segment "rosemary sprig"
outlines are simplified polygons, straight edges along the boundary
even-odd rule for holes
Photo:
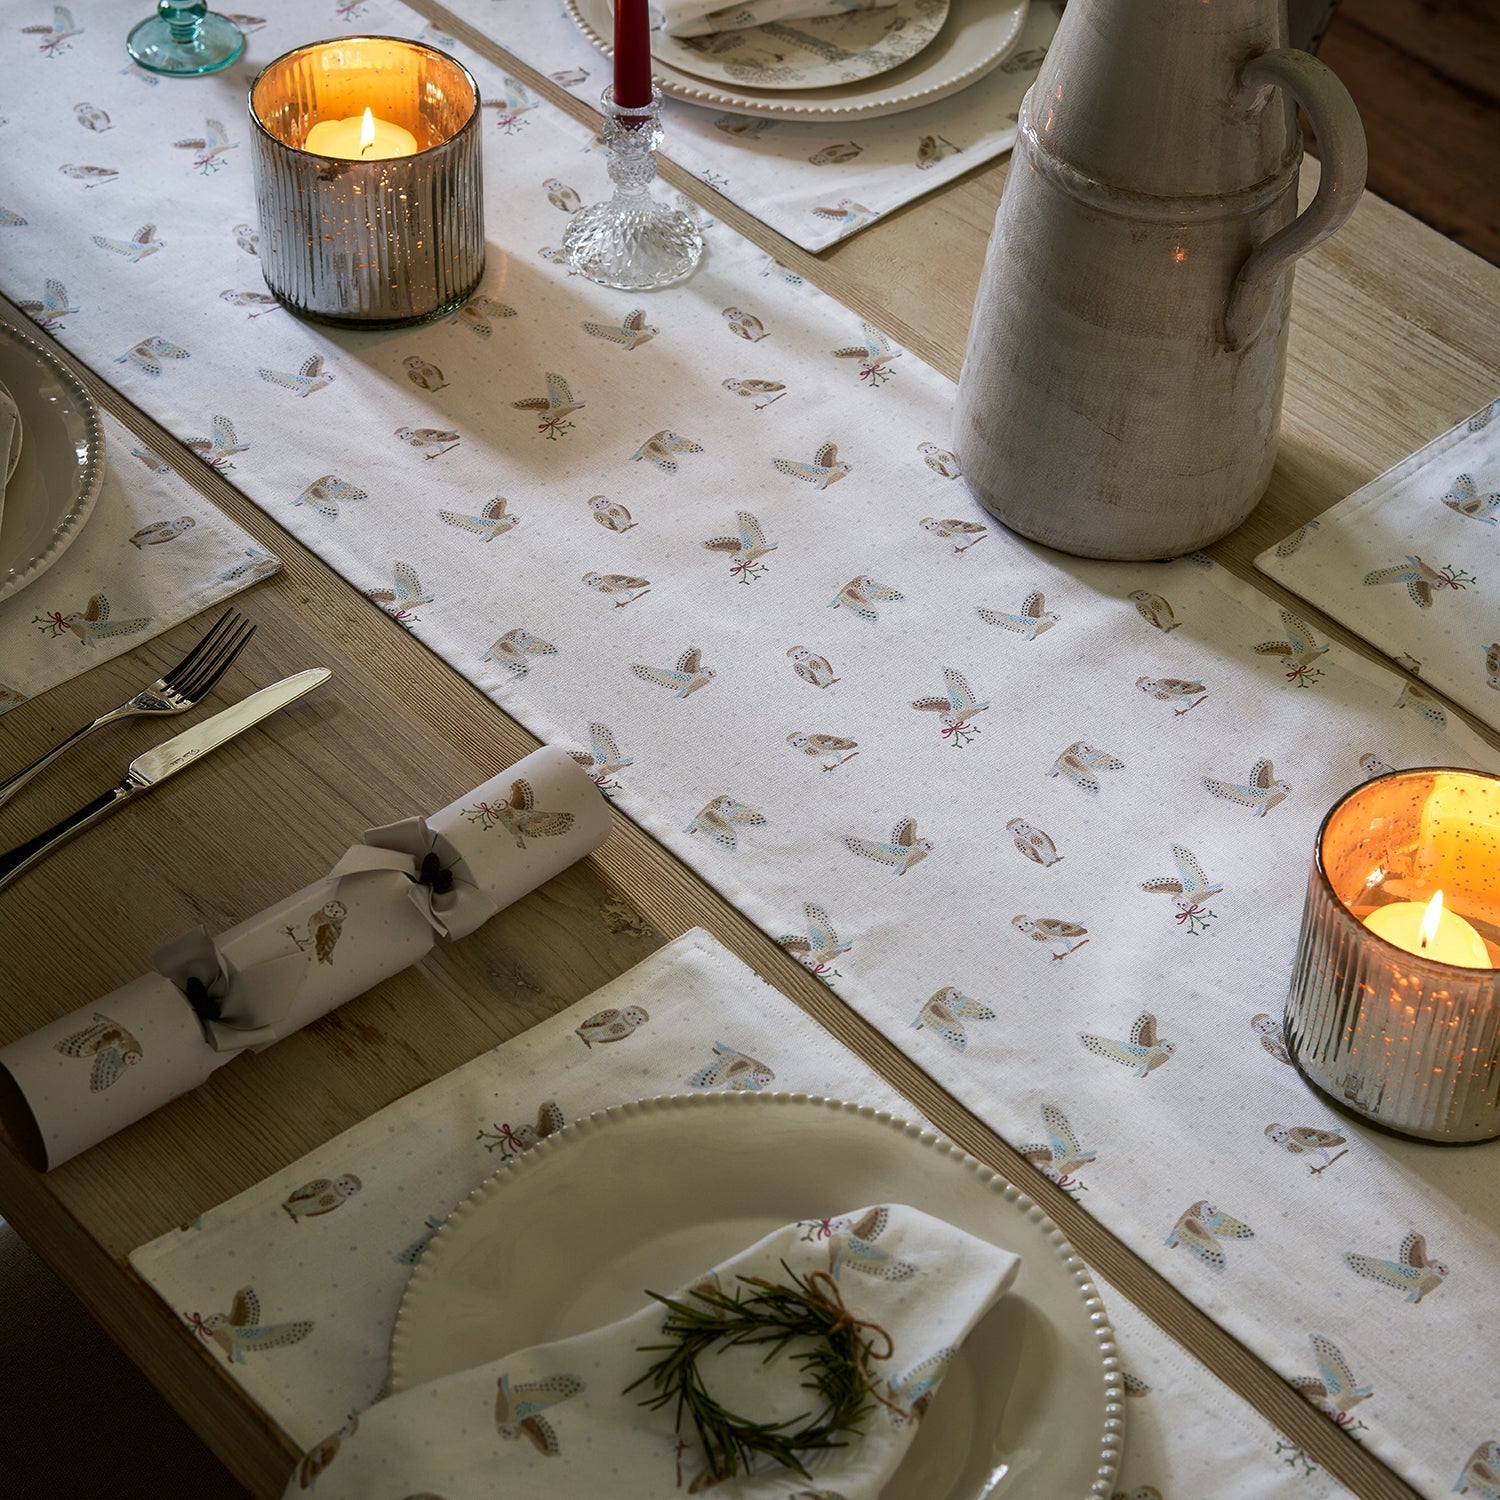
[[[790,1284],[742,1275],[732,1296],[715,1287],[691,1289],[691,1302],[647,1292],[668,1310],[663,1331],[669,1342],[640,1347],[638,1353],[662,1355],[626,1392],[649,1382],[655,1393],[639,1403],[655,1411],[676,1402],[676,1429],[680,1434],[685,1416],[692,1422],[707,1465],[699,1485],[719,1483],[766,1460],[811,1478],[799,1455],[844,1447],[850,1434],[859,1434],[873,1400],[888,1405],[877,1392],[869,1361],[889,1358],[893,1348],[888,1334],[874,1323],[854,1317],[844,1305],[835,1282],[825,1272],[813,1272],[804,1280],[783,1261]],[[708,1390],[697,1363],[703,1354],[732,1347],[764,1347],[766,1364],[797,1339],[814,1339],[814,1346],[789,1356],[802,1368],[802,1388],[818,1394],[822,1409],[773,1423],[751,1421],[728,1410]]]

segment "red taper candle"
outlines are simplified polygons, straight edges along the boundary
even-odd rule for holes
[[[651,104],[652,88],[647,0],[615,0],[614,59],[614,102],[625,108],[643,108]]]

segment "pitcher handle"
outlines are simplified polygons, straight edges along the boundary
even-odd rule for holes
[[[1364,189],[1367,167],[1366,139],[1358,110],[1344,85],[1328,67],[1306,52],[1286,47],[1252,57],[1240,70],[1235,98],[1241,103],[1268,86],[1278,85],[1286,89],[1308,114],[1323,162],[1320,181],[1314,200],[1298,217],[1251,251],[1234,281],[1225,307],[1224,344],[1231,353],[1244,347],[1259,330],[1269,312],[1277,280],[1293,261],[1335,232],[1349,219]]]

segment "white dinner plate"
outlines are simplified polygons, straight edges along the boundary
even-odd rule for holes
[[[851,84],[894,69],[914,57],[936,38],[948,12],[949,0],[896,0],[891,4],[807,18],[736,28],[701,36],[677,37],[659,29],[651,33],[651,54],[665,64],[698,78],[756,90],[805,90]]]
[[[75,373],[32,337],[8,324],[0,323],[0,381],[8,390],[20,416],[24,438],[19,460],[6,486],[4,507],[0,517],[0,600],[10,596],[43,574],[75,539],[96,503],[104,472],[104,438],[95,405]]]
[[[1075,1500],[1111,1494],[1123,1436],[1122,1380],[1107,1315],[1085,1265],[1039,1206],[947,1140],[869,1107],[796,1095],[745,1092],[661,1097],[597,1112],[525,1151],[457,1207],[422,1251],[399,1309],[392,1338],[390,1388],[394,1393],[540,1343],[571,1337],[627,1316],[645,1303],[644,1291],[682,1285],[784,1224],[878,1203],[908,1204],[1021,1255],[1018,1279],[965,1341],[909,1453],[881,1500]]]
[[[1000,65],[1019,38],[1030,0],[951,0],[948,16],[935,39],[915,57],[898,67],[861,83],[776,96],[709,83],[652,58],[653,77],[664,94],[686,102],[751,116],[804,123],[833,123],[899,113],[938,101],[967,87]],[[598,51],[612,57],[612,16],[610,0],[563,0],[569,14]],[[1055,29],[1055,10],[1049,5],[1042,8],[1053,19],[1046,40]]]

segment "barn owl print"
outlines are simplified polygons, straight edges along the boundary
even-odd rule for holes
[[[247,320],[266,315],[281,309],[282,304],[271,294],[254,290],[224,290],[219,295],[221,300],[232,306],[250,309],[255,309],[247,312]]]
[[[647,578],[630,575],[592,571],[581,576],[581,581],[586,587],[611,599],[614,608],[623,608],[650,592],[650,582]]]
[[[688,648],[672,668],[659,668],[640,663],[632,663],[631,671],[639,680],[669,689],[679,699],[684,699],[710,683],[717,674],[703,664],[699,648]]]
[[[273,1350],[301,1342],[314,1330],[314,1321],[306,1320],[269,1324],[263,1322],[260,1301],[252,1287],[247,1286],[236,1292],[229,1313],[214,1313],[206,1317],[196,1313],[188,1314],[188,1320],[196,1332],[222,1349],[228,1362],[243,1365],[247,1353]]]
[[[647,460],[664,473],[676,474],[679,470],[678,454],[698,454],[704,451],[703,445],[671,429],[663,429],[648,437],[631,456],[631,461]]]
[[[70,9],[54,5],[51,24],[38,24],[20,28],[22,33],[41,37],[38,50],[45,57],[54,58],[70,51],[72,39],[83,34],[85,28],[76,26]]]
[[[67,177],[84,184],[85,190],[111,182],[120,175],[116,169],[90,164],[70,164],[62,164],[58,170]]]
[[[192,165],[200,174],[205,176],[213,174],[226,164],[223,158],[225,152],[237,148],[237,143],[230,140],[228,132],[222,122],[214,119],[206,119],[204,133],[200,136],[180,139],[172,143],[175,149],[193,151],[195,155]]]
[[[1409,597],[1419,609],[1431,609],[1436,593],[1446,590],[1465,590],[1477,582],[1475,576],[1452,564],[1435,569],[1418,555],[1408,555],[1403,564],[1374,570],[1366,574],[1363,581],[1365,586],[1376,586],[1395,583],[1404,584]]]
[[[335,379],[334,373],[328,369],[323,355],[315,353],[304,360],[295,372],[286,372],[264,367],[258,368],[257,373],[262,380],[289,391],[300,398],[306,398],[329,386]]]
[[[1320,1333],[1312,1333],[1310,1338],[1315,1354],[1319,1372],[1317,1376],[1292,1377],[1290,1383],[1303,1397],[1342,1428],[1356,1425],[1350,1414],[1356,1405],[1374,1394],[1373,1384],[1358,1384],[1342,1351],[1331,1339]]]
[[[721,382],[722,386],[732,394],[753,400],[755,412],[762,411],[781,399],[786,392],[785,383],[759,378],[739,378],[729,377]]]
[[[76,610],[64,615],[57,611],[50,611],[44,616],[33,617],[32,623],[55,639],[70,633],[92,650],[99,640],[110,639],[139,632],[151,624],[151,617],[127,619],[112,619],[109,601],[106,595],[97,594],[91,597],[86,608],[81,611]]]
[[[1047,610],[1043,592],[1035,591],[1025,597],[1017,614],[981,607],[977,609],[978,616],[986,623],[1019,635],[1026,641],[1032,641],[1061,621],[1060,613]]]
[[[236,467],[231,460],[236,455],[248,450],[250,444],[239,441],[235,429],[228,419],[222,415],[214,415],[211,421],[212,436],[208,438],[195,437],[188,440],[185,444],[197,457],[216,470],[228,470]]]
[[[435,595],[423,589],[415,569],[409,563],[398,561],[394,565],[394,584],[390,587],[379,587],[365,591],[367,596],[401,624],[409,629],[421,621],[415,612],[416,608],[434,601]]]
[[[43,328],[56,331],[65,328],[62,318],[78,313],[81,308],[72,304],[64,284],[53,278],[48,278],[44,284],[44,294],[42,300],[22,300],[17,305]]]
[[[917,1273],[917,1267],[894,1256],[891,1251],[877,1243],[890,1225],[890,1211],[887,1206],[873,1206],[858,1216],[839,1216],[826,1222],[829,1272],[835,1281],[841,1280],[843,1270],[851,1270],[875,1280],[898,1282],[910,1281]]]
[[[297,1188],[282,1202],[281,1207],[294,1224],[306,1218],[316,1217],[331,1213],[361,1191],[363,1185],[361,1179],[353,1173],[345,1173],[333,1179],[322,1178],[311,1181]]]
[[[549,812],[536,807],[534,790],[525,778],[519,778],[512,782],[507,800],[493,804],[483,800],[464,810],[465,818],[483,828],[502,827],[511,835],[518,850],[525,850],[527,840],[561,836],[573,828],[576,816],[571,812]]]
[[[763,825],[768,821],[763,814],[729,796],[721,796],[704,805],[685,828],[686,833],[702,833],[720,847],[732,851],[738,849],[739,837],[738,830],[742,827]]]
[[[197,520],[189,515],[169,520],[157,521],[139,529],[128,538],[128,542],[139,550],[147,546],[163,545],[195,528]]]
[[[1049,868],[1064,858],[1057,850],[1055,841],[1045,832],[1019,817],[1011,819],[1005,826],[1012,837],[1014,849],[1025,858],[1045,868]]]
[[[368,499],[368,492],[335,474],[331,473],[319,477],[310,484],[290,503],[294,506],[307,506],[327,520],[337,519],[342,505]]]
[[[838,977],[838,971],[832,968],[832,961],[851,950],[852,942],[840,938],[826,909],[815,903],[805,903],[803,907],[807,934],[786,934],[777,939],[779,944],[798,959],[816,977]]]
[[[1143,1078],[1169,1061],[1176,1051],[1175,1044],[1158,1036],[1156,1016],[1143,1010],[1135,1019],[1127,1039],[1117,1039],[1094,1034],[1080,1033],[1078,1038],[1091,1053],[1130,1069],[1134,1077]]]
[[[533,658],[557,654],[558,648],[525,628],[517,627],[507,632],[496,640],[483,655],[481,661],[493,661],[504,666],[515,678],[524,678],[530,673]]]
[[[940,447],[936,442],[925,441],[918,444],[918,451],[922,454],[926,466],[941,477],[950,480],[962,477],[962,470],[956,454]]]
[[[1053,1104],[1043,1104],[1042,1115],[1047,1134],[1046,1141],[1022,1146],[1019,1153],[1047,1178],[1066,1191],[1080,1191],[1084,1188],[1077,1175],[1082,1167],[1095,1161],[1097,1153],[1084,1147],[1065,1114]]]
[[[1492,689],[1500,690],[1500,642],[1495,642],[1485,648],[1485,674],[1487,686]]]
[[[1088,928],[1070,920],[1047,916],[1033,916],[1021,914],[1012,918],[1012,924],[1018,932],[1035,942],[1048,947],[1053,961],[1063,960],[1088,943]]]
[[[1480,1443],[1469,1459],[1453,1487],[1455,1493],[1473,1495],[1479,1500],[1500,1500],[1500,1439]]]
[[[721,314],[722,318],[730,332],[741,338],[751,342],[757,342],[769,336],[761,320],[756,316],[742,311],[736,307],[726,307]]]
[[[1283,608],[1279,613],[1287,635],[1284,639],[1268,640],[1255,645],[1253,649],[1257,655],[1279,657],[1287,681],[1301,688],[1310,687],[1324,675],[1316,661],[1330,649],[1328,643],[1319,641],[1309,625],[1293,612]]]
[[[347,913],[347,907],[341,901],[331,900],[312,913],[305,925],[305,936],[290,925],[283,928],[301,951],[312,950],[318,964],[331,964]]]
[[[1309,521],[1278,543],[1275,550],[1276,556],[1283,559],[1289,557],[1299,550],[1320,528],[1318,521]]]
[[[1125,762],[1118,757],[1086,741],[1075,741],[1063,750],[1046,773],[1049,778],[1062,777],[1072,782],[1090,795],[1097,795],[1100,789],[1099,772],[1115,772],[1125,768]]]
[[[904,817],[896,824],[887,841],[872,840],[852,835],[843,835],[841,841],[848,852],[887,866],[897,877],[902,876],[931,853],[936,847],[932,840],[917,837],[917,821],[911,817]]]
[[[92,235],[92,241],[97,247],[122,257],[134,264],[163,248],[165,243],[158,238],[155,224],[149,223],[140,227],[128,241],[103,235]]]
[[[614,344],[629,353],[653,339],[661,331],[655,326],[647,323],[644,309],[638,308],[628,313],[620,325],[605,324],[588,321],[581,322],[582,329],[591,336]]]
[[[597,495],[590,498],[588,504],[591,515],[595,522],[612,532],[621,533],[633,528],[638,523],[634,521],[628,508],[604,495]]]
[[[1150,699],[1173,704],[1173,716],[1180,717],[1200,705],[1209,693],[1207,687],[1201,681],[1168,677],[1143,677],[1136,680],[1136,687]]]
[[[338,1429],[316,1443],[304,1453],[295,1470],[298,1488],[302,1490],[312,1490],[318,1478],[335,1460],[345,1439],[354,1435],[358,1428],[358,1414],[351,1414],[347,1421]]]
[[[1433,693],[1413,682],[1405,682],[1393,707],[1403,709],[1409,709],[1438,728],[1447,728],[1447,712]]]
[[[1198,858],[1185,846],[1173,844],[1170,851],[1177,871],[1172,875],[1154,877],[1142,882],[1140,887],[1144,892],[1169,895],[1176,910],[1174,920],[1179,928],[1191,936],[1196,936],[1205,930],[1216,915],[1205,905],[1209,898],[1224,891],[1223,883],[1212,880],[1206,875]]]
[[[1141,618],[1150,626],[1166,634],[1182,625],[1170,602],[1163,597],[1148,590],[1134,590],[1127,596],[1134,605]]]
[[[956,748],[965,747],[981,732],[971,721],[990,706],[987,700],[980,702],[972,691],[966,678],[955,669],[944,669],[946,691],[943,695],[921,698],[912,702],[912,708],[940,715],[940,734],[945,741]]]
[[[780,473],[813,485],[816,489],[824,490],[852,472],[852,467],[849,463],[839,460],[837,446],[831,441],[823,444],[814,454],[811,462],[775,457],[771,461],[774,468]]]
[[[567,1120],[555,1100],[546,1100],[539,1106],[534,1127],[524,1123],[513,1126],[508,1122],[496,1122],[490,1131],[480,1129],[475,1140],[484,1142],[487,1153],[499,1150],[502,1160],[509,1161],[535,1146],[541,1141],[557,1134],[566,1126]]]
[[[956,518],[940,519],[926,516],[919,523],[921,530],[951,542],[954,554],[962,554],[983,540],[988,533],[988,528],[983,524]]]
[[[945,986],[923,1002],[909,1028],[916,1030],[930,1029],[959,1052],[966,1050],[968,1043],[966,1023],[994,1020],[998,1013],[962,992],[955,986]]]
[[[555,178],[549,178],[542,183],[550,204],[561,211],[570,215],[581,206],[581,199],[577,191]]]
[[[540,413],[536,429],[549,441],[559,440],[573,430],[576,424],[571,420],[573,414],[585,408],[586,403],[575,398],[566,379],[554,371],[545,374],[546,394],[526,397],[511,402],[513,408]]]
[[[481,338],[491,338],[494,322],[517,316],[517,310],[488,296],[480,295],[471,299],[460,308],[450,322],[459,324]]]
[[[846,608],[861,619],[873,622],[880,618],[876,604],[901,601],[905,598],[901,592],[866,575],[858,575],[849,581],[829,603],[827,607],[831,609]]]
[[[143,1056],[143,1047],[128,1029],[100,1013],[94,1013],[92,1024],[54,1044],[53,1050],[61,1055],[90,1062],[89,1091],[95,1093],[103,1092],[119,1081],[126,1069],[139,1063]]]
[[[635,763],[631,757],[624,757],[610,728],[602,723],[592,722],[588,725],[591,748],[587,751],[569,751],[570,758],[582,767],[596,786],[608,796],[619,786],[614,774]]]
[[[1287,782],[1275,778],[1274,767],[1271,759],[1261,758],[1253,764],[1246,784],[1206,777],[1202,778],[1202,785],[1212,796],[1250,809],[1255,817],[1262,818],[1290,795],[1292,788]]]
[[[1254,1232],[1248,1225],[1226,1213],[1208,1200],[1199,1200],[1186,1209],[1163,1243],[1169,1248],[1184,1247],[1205,1264],[1217,1271],[1223,1271],[1227,1262],[1220,1240],[1247,1240],[1255,1237]]]
[[[192,357],[186,349],[159,335],[154,335],[141,340],[115,359],[114,363],[125,364],[152,378],[160,377],[165,367],[163,361],[181,361]]]
[[[690,1087],[702,1089],[720,1088],[726,1091],[761,1091],[775,1081],[774,1071],[761,1061],[721,1042],[716,1042],[713,1048],[715,1060],[685,1079]]]
[[[956,1352],[952,1347],[945,1347],[899,1376],[890,1377],[887,1382],[887,1395],[890,1405],[883,1408],[892,1426],[899,1428],[922,1420]]]
[[[861,322],[862,342],[832,351],[835,358],[860,360],[859,378],[873,389],[879,388],[892,376],[890,364],[904,352],[870,324]]]
[[[1251,1023],[1252,1029],[1257,1035],[1264,1050],[1276,1060],[1290,1066],[1294,1066],[1287,1046],[1283,1023],[1266,1013],[1260,1013],[1253,1017]]]
[[[785,654],[791,660],[796,676],[813,687],[826,688],[840,680],[827,657],[799,645],[787,649]]]
[[[764,575],[769,570],[760,560],[777,549],[777,544],[768,541],[757,517],[752,513],[743,510],[736,513],[737,534],[716,536],[701,543],[705,549],[728,555],[730,559],[729,574],[732,579],[748,585]]]
[[[502,1373],[498,1380],[495,1407],[496,1432],[505,1441],[518,1441],[525,1436],[543,1457],[556,1458],[562,1453],[560,1441],[553,1423],[542,1414],[584,1390],[585,1382],[570,1374],[555,1374],[539,1380],[511,1383],[508,1375]]]
[[[1406,1302],[1415,1304],[1442,1285],[1448,1274],[1448,1266],[1428,1256],[1424,1237],[1414,1231],[1404,1236],[1393,1260],[1351,1252],[1344,1255],[1345,1264],[1359,1276],[1403,1293]]]
[[[643,1007],[632,1005],[622,1008],[610,1008],[594,1013],[575,1029],[575,1034],[589,1051],[595,1046],[618,1042],[634,1034],[637,1028],[647,1023],[651,1017]]]
[[[1346,1138],[1339,1133],[1308,1126],[1287,1126],[1277,1121],[1265,1127],[1264,1136],[1273,1145],[1296,1157],[1317,1158],[1320,1164],[1316,1165],[1310,1159],[1308,1165],[1311,1175],[1319,1175],[1348,1153],[1346,1149],[1337,1149],[1345,1146]]]
[[[441,509],[437,514],[445,524],[470,533],[488,543],[514,529],[520,522],[521,517],[509,511],[509,501],[503,495],[497,495],[476,514]]]
[[[403,359],[402,363],[407,379],[414,385],[421,389],[436,393],[446,388],[448,383],[441,368],[417,354],[413,354]]]
[[[1481,493],[1473,476],[1467,472],[1457,476],[1449,490],[1440,497],[1441,503],[1454,512],[1492,527],[1496,525],[1495,513],[1500,510],[1500,493]]]

